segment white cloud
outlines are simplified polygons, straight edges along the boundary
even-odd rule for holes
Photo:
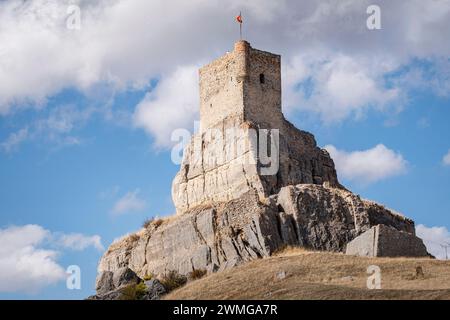
[[[116,202],[111,211],[115,215],[120,215],[133,212],[141,212],[146,209],[147,204],[146,201],[140,198],[140,191],[141,190],[137,189],[133,191],[126,194]]]
[[[158,147],[166,147],[172,144],[170,140],[172,131],[179,128],[191,129],[198,114],[199,106],[198,73],[198,67],[194,66],[185,66],[179,68],[167,77],[164,77],[155,89],[148,93],[142,101],[137,105],[134,117],[134,122],[135,126],[142,128],[147,132],[155,137],[155,142]]]
[[[389,149],[382,144],[380,144],[369,150],[348,152],[347,151],[339,150],[335,147],[331,145],[325,146],[325,149],[329,152],[335,163],[337,171],[342,178],[364,184],[369,184],[394,176],[405,173],[407,168],[407,162],[401,154]]]
[[[0,292],[23,292],[32,294],[47,286],[58,283],[66,278],[65,269],[59,264],[57,260],[61,253],[59,250],[50,248],[68,248],[76,250],[83,250],[90,246],[93,246],[98,249],[102,248],[100,237],[96,236],[89,237],[79,234],[54,234],[38,225],[25,225],[8,227],[0,230]]]
[[[104,247],[101,241],[101,237],[99,235],[89,236],[84,235],[79,233],[74,233],[70,234],[65,234],[61,235],[58,239],[58,245],[63,246],[61,247],[72,249],[78,251],[82,251],[91,246],[100,251],[104,251]]]
[[[187,94],[186,101],[191,100],[191,92],[166,83],[176,75],[177,70],[211,60],[231,49],[239,33],[234,17],[240,9],[244,14],[244,35],[255,47],[283,54],[284,102],[288,109],[315,112],[326,122],[341,121],[351,116],[361,117],[369,108],[384,112],[397,112],[404,106],[410,87],[428,87],[440,94],[448,94],[450,86],[448,55],[450,51],[450,9],[446,1],[412,0],[407,2],[379,1],[382,12],[382,30],[370,31],[366,28],[366,8],[372,1],[284,1],[196,0],[191,1],[175,0],[170,1],[156,0],[74,1],[81,6],[82,22],[80,31],[66,29],[67,7],[69,2],[53,0],[0,1],[0,115],[27,107],[43,107],[47,99],[67,88],[75,88],[88,95],[100,88],[109,87],[111,92],[143,88],[153,79],[160,77],[165,89],[157,89],[141,102],[136,111],[135,123],[156,137],[156,144],[163,145],[167,143],[167,133],[182,121],[178,120],[160,125],[164,112],[156,106],[171,104],[162,94]],[[409,81],[387,81],[392,74],[418,59],[426,60],[433,71],[414,85]],[[192,109],[178,102],[170,111],[170,115],[184,114],[188,120],[195,116],[198,108]],[[142,110],[155,109],[152,115]]]
[[[434,256],[438,259],[445,259],[445,249],[441,246],[449,246],[447,250],[450,256],[450,233],[447,228],[442,226],[440,227],[428,227],[424,225],[420,224],[416,228],[416,235],[423,240],[427,248],[428,252]]]
[[[65,278],[65,271],[56,261],[58,253],[56,251],[43,249],[38,247],[49,237],[49,232],[41,227],[34,225],[29,225],[21,227],[12,227],[5,229],[0,229],[0,243],[2,243],[0,250],[0,292],[26,292],[31,293],[35,292],[43,287],[56,283]]]
[[[0,145],[1,148],[4,152],[9,153],[18,148],[19,145],[27,139],[28,135],[28,128],[23,128],[18,131],[10,134],[8,138],[3,142]]]
[[[443,157],[443,161],[442,159],[444,165],[449,166],[450,166],[450,149],[445,156]]]

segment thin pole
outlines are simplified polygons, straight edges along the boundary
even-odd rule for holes
[[[242,18],[242,14],[240,10],[240,15],[239,15],[241,20],[239,24],[240,26],[240,40],[242,40],[242,20],[243,22]]]
[[[441,246],[445,251],[445,259],[448,260],[448,254],[447,250],[450,246],[450,244],[441,244]]]

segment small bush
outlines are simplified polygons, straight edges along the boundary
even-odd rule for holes
[[[141,238],[135,233],[134,233],[129,236],[129,237],[132,242],[135,242],[139,240]]]
[[[151,226],[155,219],[154,218],[154,217],[150,218],[149,218],[144,221],[142,225],[143,228],[147,229]]]
[[[154,225],[155,229],[159,227],[165,221],[162,219],[157,219],[153,217],[144,221],[142,227],[143,225],[143,228],[147,229]]]
[[[203,278],[207,273],[207,271],[203,269],[195,269],[188,274],[188,279],[192,281],[193,280],[195,280]]]
[[[120,301],[121,300],[140,300],[144,297],[147,292],[147,288],[144,282],[141,282],[137,284],[131,284],[121,289]]]
[[[181,275],[176,271],[172,270],[165,274],[160,281],[167,291],[168,292],[172,291],[186,284],[187,280],[186,276],[182,275]]]
[[[156,219],[153,223],[155,227],[156,228],[157,228],[163,224],[164,220],[162,219]]]

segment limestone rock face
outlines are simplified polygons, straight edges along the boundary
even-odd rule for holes
[[[414,225],[412,221],[377,204],[363,199],[343,189],[329,188],[312,184],[283,187],[278,194],[265,199],[260,199],[256,192],[248,192],[238,199],[193,210],[171,218],[158,227],[152,226],[139,232],[112,245],[100,261],[99,270],[101,274],[115,271],[126,265],[142,278],[146,275],[152,274],[158,276],[174,269],[184,275],[195,269],[202,269],[212,272],[223,270],[251,260],[269,256],[275,251],[287,245],[298,245],[317,250],[343,251],[347,243],[382,220],[396,230],[413,233]]]
[[[194,136],[184,152],[184,157],[181,167],[172,184],[172,197],[178,213],[182,214],[198,206],[211,205],[216,202],[224,202],[237,199],[244,194],[250,191],[256,191],[260,197],[267,197],[276,193],[284,186],[300,184],[314,184],[321,185],[325,183],[330,186],[342,188],[338,181],[334,163],[327,151],[318,147],[312,134],[297,129],[285,119],[279,132],[279,139],[276,151],[279,155],[276,174],[263,174],[261,170],[270,169],[260,164],[254,152],[258,149],[255,142],[260,140],[264,132],[259,130],[259,126],[250,122],[241,122],[236,118],[227,118],[220,124],[206,132],[200,133]],[[238,137],[232,136],[228,139],[230,130],[234,132],[239,132]],[[217,137],[222,137],[224,142],[218,141]]]

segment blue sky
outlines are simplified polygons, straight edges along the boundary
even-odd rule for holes
[[[434,254],[441,255],[439,243],[450,240],[450,159],[444,160],[450,149],[450,43],[442,41],[450,36],[450,3],[444,2],[411,1],[405,8],[405,2],[380,2],[383,25],[381,30],[368,31],[365,26],[367,1],[345,6],[330,1],[320,5],[312,1],[284,2],[276,7],[271,1],[249,2],[231,1],[226,7],[219,1],[206,4],[195,0],[191,7],[176,0],[168,4],[141,2],[131,4],[121,1],[107,7],[100,1],[78,1],[83,18],[81,30],[68,32],[64,25],[67,3],[54,1],[30,1],[25,6],[17,1],[4,1],[0,8],[0,24],[0,39],[9,40],[0,53],[0,239],[9,241],[0,254],[0,298],[41,299],[81,299],[93,294],[97,263],[105,248],[116,238],[139,229],[146,218],[174,213],[170,192],[172,180],[178,170],[170,155],[170,132],[179,127],[191,129],[198,116],[197,67],[232,49],[236,34],[234,13],[244,9],[244,22],[252,26],[245,34],[254,47],[283,54],[283,107],[287,118],[299,128],[312,132],[320,146],[327,146],[335,159],[340,180],[354,192],[403,213],[423,226],[418,231]],[[71,264],[81,267],[81,290],[67,290],[64,276],[58,274]],[[44,271],[36,274],[18,263],[23,256]],[[158,5],[171,12],[165,23],[154,12]],[[185,21],[182,26],[173,21]]]

